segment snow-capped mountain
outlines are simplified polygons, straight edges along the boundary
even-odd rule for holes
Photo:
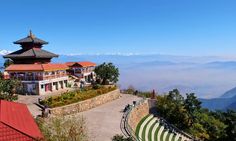
[[[0,55],[5,55],[11,53],[13,51],[4,50],[0,50]]]

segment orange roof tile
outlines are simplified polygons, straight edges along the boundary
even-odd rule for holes
[[[66,62],[65,64],[68,66],[72,66],[77,63],[75,62]]]
[[[92,62],[86,61],[82,61],[84,62],[67,62],[66,65],[70,67],[76,64],[77,64],[83,67],[87,67],[96,66],[96,64]]]
[[[60,70],[64,70],[68,69],[68,66],[65,64],[13,64],[9,66],[4,70],[9,71],[49,71]]]
[[[60,70],[64,70],[68,69],[68,66],[65,64],[52,64],[48,63],[50,64],[42,64],[42,66],[45,72],[46,71]]]
[[[92,62],[85,61],[83,62],[79,62],[77,63],[84,67],[95,66],[96,66],[96,64]]]

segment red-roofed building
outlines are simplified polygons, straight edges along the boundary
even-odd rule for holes
[[[25,104],[18,103],[6,101],[4,100],[0,100],[0,141],[32,141],[40,139],[44,138],[43,137],[38,127]]]
[[[86,61],[82,62],[68,62],[66,63],[69,68],[68,72],[72,75],[79,77],[81,82],[86,82],[84,83],[88,84],[95,79],[95,75],[94,70],[96,66],[96,64],[92,62]]]
[[[68,84],[68,76],[66,71],[69,67],[65,64],[54,64],[50,63],[53,57],[59,57],[55,54],[42,49],[43,45],[48,44],[47,42],[35,37],[32,32],[26,37],[13,43],[21,45],[21,49],[12,53],[5,55],[4,58],[10,58],[14,64],[6,68],[4,74],[4,79],[17,79],[21,81],[23,85],[23,90],[21,90],[21,93],[36,94],[40,95],[43,94],[47,94],[59,90],[67,88]]]
[[[48,63],[50,64],[13,64],[6,68],[5,71],[7,72],[9,76],[5,78],[16,79],[17,79],[21,81],[23,85],[23,88],[22,92],[25,93],[43,95],[41,94],[46,94],[60,90],[68,87],[68,76],[66,71],[69,67],[65,64],[54,64]]]
[[[68,71],[71,76],[73,74],[71,84],[76,83],[76,86],[78,86],[77,82],[83,82],[88,85],[95,78],[95,74],[93,71],[96,65],[95,63],[89,62],[70,62],[62,64],[54,64],[50,62],[53,57],[58,57],[58,55],[52,53],[41,49],[44,45],[49,43],[37,38],[30,32],[29,36],[13,43],[21,45],[22,49],[19,50],[4,56],[4,58],[10,58],[14,63],[6,68],[4,74],[4,79],[17,79],[21,81],[23,85],[23,89],[17,92],[19,93],[28,94],[35,94],[40,95],[45,94],[49,94],[52,92],[58,92],[62,89],[67,89],[69,82]]]

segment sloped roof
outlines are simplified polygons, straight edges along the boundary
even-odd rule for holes
[[[43,137],[38,127],[30,113],[26,105],[24,104],[13,102],[6,101],[4,100],[0,100],[0,122],[1,122],[8,126],[33,138],[41,138]]]
[[[49,58],[58,57],[58,55],[42,49],[38,48],[33,48],[28,50],[22,49],[21,49],[17,51],[11,53],[4,56],[2,57],[7,58],[23,58],[21,57],[26,58]]]
[[[41,64],[43,68],[44,71],[57,70],[64,70],[68,69],[68,66],[65,64],[54,64],[48,63],[50,64]]]
[[[1,122],[0,123],[0,141],[35,141],[35,139],[15,129]]]
[[[82,67],[89,67],[96,66],[96,64],[92,62],[87,61],[83,61],[81,62],[67,62],[66,65],[70,66],[68,67],[72,67],[72,66],[77,64],[81,66]]]
[[[48,44],[48,42],[47,42],[35,37],[36,38],[32,38],[28,36],[29,37],[26,37],[17,41],[14,42],[14,44],[20,44],[29,43],[42,44]]]
[[[50,64],[13,64],[9,66],[4,70],[7,71],[51,71],[60,70],[64,70],[68,69],[68,66],[65,64],[54,64],[48,63]]]
[[[41,45],[44,44],[48,44],[48,42],[47,42],[35,37],[35,34],[34,36],[30,30],[30,32],[28,36],[24,38],[14,42],[14,44],[21,44],[28,43],[41,44]]]

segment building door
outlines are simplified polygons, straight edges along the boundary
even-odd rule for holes
[[[45,84],[45,92],[48,92],[49,90],[49,84]]]
[[[55,84],[56,88],[57,91],[58,89],[58,82],[54,82],[57,84]]]
[[[60,86],[62,90],[63,88],[63,81],[58,82],[60,83]]]
[[[49,90],[52,91],[52,87],[53,87],[51,82],[49,85]]]
[[[28,93],[33,94],[35,91],[35,84],[27,84],[27,92],[30,92]]]

